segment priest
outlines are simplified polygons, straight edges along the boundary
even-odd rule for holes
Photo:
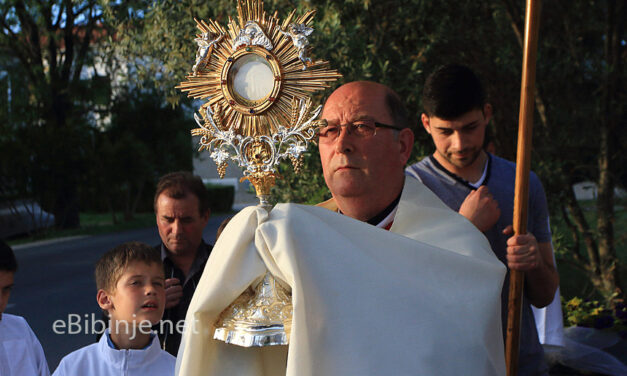
[[[500,320],[500,295],[505,269],[491,251],[488,241],[469,221],[451,210],[417,180],[404,174],[404,168],[412,149],[414,138],[409,117],[398,95],[384,85],[371,82],[352,82],[339,87],[327,100],[322,115],[328,124],[319,130],[318,141],[324,177],[333,198],[317,207],[279,203],[269,213],[260,208],[247,208],[233,218],[216,243],[189,309],[182,343],[177,360],[178,375],[504,375],[505,365]],[[214,324],[221,313],[251,285],[260,280],[267,270],[291,290],[293,310],[289,346],[240,347],[213,340]]]

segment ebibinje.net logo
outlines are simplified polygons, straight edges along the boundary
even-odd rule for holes
[[[127,333],[131,335],[130,339],[134,339],[138,333],[149,334],[155,331],[161,334],[173,334],[174,332],[181,334],[186,330],[191,330],[186,327],[186,321],[182,320],[175,322],[168,320],[161,320],[153,326],[149,320],[133,321],[129,322],[124,320],[112,321],[108,319],[104,320],[98,317],[94,313],[81,315],[72,313],[67,315],[65,320],[58,319],[53,322],[52,328],[54,333],[58,335],[100,335],[104,333],[107,328],[116,333]],[[198,334],[197,327],[198,320],[193,320],[191,329],[194,334]]]

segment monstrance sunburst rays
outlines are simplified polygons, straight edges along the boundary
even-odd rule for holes
[[[243,136],[270,135],[278,131],[280,126],[289,127],[292,110],[292,99],[306,100],[313,92],[330,87],[328,83],[342,76],[336,71],[330,69],[326,61],[318,60],[309,63],[303,71],[303,63],[299,58],[299,51],[291,37],[281,32],[287,29],[290,24],[300,24],[310,27],[313,22],[314,9],[297,18],[293,10],[281,24],[276,13],[269,17],[264,10],[262,1],[249,0],[244,2],[238,0],[238,16],[236,21],[230,17],[227,30],[211,19],[207,22],[195,20],[201,33],[196,36],[201,39],[204,33],[209,33],[217,38],[224,36],[212,46],[207,62],[197,73],[188,75],[187,80],[176,87],[195,99],[208,99],[200,108],[200,112],[204,117],[207,106],[222,109],[221,120],[224,129],[228,128]],[[237,58],[246,52],[255,53],[266,60],[272,68],[276,82],[272,92],[261,100],[248,102],[243,98],[237,98],[230,83],[227,70]],[[256,45],[241,45],[233,51],[232,47],[249,20],[259,25],[273,45],[272,50]]]

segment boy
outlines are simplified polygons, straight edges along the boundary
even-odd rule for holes
[[[50,375],[42,347],[35,335],[23,317],[3,313],[7,305],[14,282],[14,276],[17,269],[17,261],[11,248],[0,240],[0,375],[5,376],[37,375],[46,376]]]
[[[107,252],[96,264],[95,276],[98,290],[97,299],[99,305],[109,318],[109,327],[97,343],[84,347],[64,357],[53,375],[150,375],[174,375],[175,357],[160,349],[158,338],[149,328],[159,322],[163,314],[165,305],[164,274],[160,254],[154,248],[139,242],[129,242],[120,245]]]

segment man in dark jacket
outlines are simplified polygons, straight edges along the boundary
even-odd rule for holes
[[[202,238],[203,229],[207,225],[210,214],[208,192],[201,179],[188,172],[181,171],[164,175],[158,182],[154,200],[154,207],[157,224],[162,243],[157,247],[160,249],[165,271],[166,304],[163,319],[159,333],[163,348],[176,357],[179,347],[186,313],[197,285],[200,279],[211,250],[212,246],[204,242]]]

